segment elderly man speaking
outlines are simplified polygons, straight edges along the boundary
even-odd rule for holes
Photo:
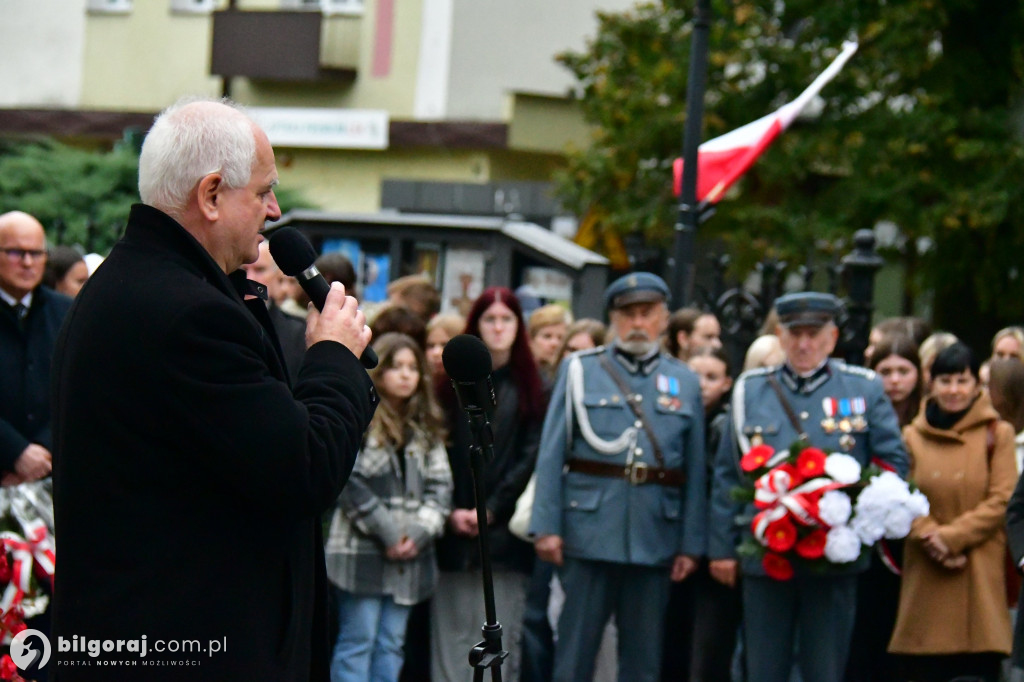
[[[321,314],[312,310],[306,324],[307,351],[292,388],[265,304],[255,296],[261,291],[238,268],[256,259],[264,222],[281,216],[273,190],[279,178],[268,137],[240,110],[223,102],[191,101],[172,106],[158,117],[143,144],[138,182],[143,203],[132,208],[124,236],[74,303],[58,343],[54,371],[56,395],[54,471],[57,533],[61,539],[54,603],[54,663],[57,680],[326,680],[328,675],[326,584],[319,515],[333,504],[347,478],[377,401],[372,384],[358,359],[371,337],[362,314],[340,285],[332,287]]]

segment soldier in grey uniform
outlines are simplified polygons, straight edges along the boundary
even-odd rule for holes
[[[776,330],[787,357],[781,366],[757,369],[743,374],[734,385],[730,428],[724,433],[716,456],[708,534],[708,553],[712,575],[722,583],[735,585],[741,572],[748,682],[787,682],[792,669],[795,642],[802,676],[806,682],[841,682],[855,617],[856,575],[867,567],[868,553],[849,565],[809,573],[797,567],[795,576],[786,582],[767,577],[758,558],[737,559],[736,547],[745,538],[749,538],[754,506],[735,502],[730,491],[753,484],[739,467],[739,458],[753,446],[764,443],[778,450],[788,449],[803,433],[810,444],[825,451],[850,454],[864,467],[872,461],[905,477],[908,463],[895,412],[874,372],[829,358],[839,336],[835,321],[841,302],[830,294],[803,292],[782,296],[774,303],[781,322]]]
[[[553,680],[591,682],[602,632],[614,612],[618,629],[619,681],[653,682],[659,678],[664,610],[671,580],[682,580],[694,570],[705,549],[706,487],[702,402],[698,379],[684,364],[661,351],[660,338],[667,324],[669,291],[663,279],[649,273],[634,273],[614,281],[604,293],[616,339],[609,346],[578,352],[562,363],[544,424],[536,470],[536,489],[530,529],[539,558],[557,564],[566,599],[558,623]]]

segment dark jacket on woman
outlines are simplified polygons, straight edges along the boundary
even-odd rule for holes
[[[374,387],[358,359],[340,343],[325,341],[311,346],[291,390],[274,331],[260,299],[243,302],[244,272],[228,278],[192,235],[164,213],[145,205],[133,206],[125,235],[76,300],[59,340],[54,364],[55,522],[61,539],[56,576],[53,633],[71,639],[220,642],[221,651],[193,655],[150,652],[143,667],[140,659],[115,651],[106,660],[140,660],[126,680],[328,680],[327,593],[320,515],[333,505],[354,464],[363,434],[376,406]],[[86,655],[54,652],[57,658],[94,661],[91,667],[55,666],[56,680],[107,680],[118,677]],[[199,661],[187,668],[159,665],[160,658]]]
[[[524,490],[536,463],[541,424],[539,420],[522,420],[519,409],[519,392],[513,379],[510,367],[506,365],[492,373],[497,405],[491,421],[493,436],[493,458],[485,463],[486,506],[494,519],[488,529],[492,559],[496,565],[529,573],[532,564],[534,547],[510,534],[508,527],[517,500]],[[449,419],[449,431],[452,435],[452,444],[448,450],[454,483],[452,508],[475,508],[473,477],[470,460],[471,431],[465,414],[457,404],[445,399],[444,406]],[[479,566],[478,539],[458,536],[448,527],[438,546],[438,557],[441,570],[450,571],[465,570]]]

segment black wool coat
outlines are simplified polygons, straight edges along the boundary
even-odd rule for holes
[[[264,302],[241,300],[244,277],[228,279],[198,242],[171,218],[147,205],[132,208],[125,234],[76,300],[58,340],[53,371],[56,535],[59,545],[53,609],[54,679],[65,682],[84,680],[328,680],[327,601],[320,515],[334,503],[350,472],[378,399],[357,357],[339,343],[321,341],[309,349],[291,389]],[[59,640],[136,640],[147,637],[149,655],[105,651],[98,656],[60,651]],[[190,640],[197,652],[156,652],[159,640]],[[107,661],[136,661],[138,665],[113,671],[97,664]],[[92,662],[91,666],[70,666],[70,660]]]
[[[38,286],[33,293],[32,304],[22,326],[18,321],[13,309],[0,300],[0,471],[13,471],[15,461],[30,443],[36,443],[52,451],[49,382],[52,355],[58,334],[66,314],[73,302],[70,298],[44,286]]]

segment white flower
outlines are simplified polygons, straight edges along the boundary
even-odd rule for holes
[[[859,538],[862,543],[869,546],[881,539],[885,533],[885,527],[884,522],[885,516],[881,515],[870,515],[857,513],[853,519],[850,526]]]
[[[861,466],[857,460],[849,455],[838,453],[833,453],[826,457],[824,468],[826,474],[836,481],[843,484],[848,485],[856,482],[860,480],[861,472]]]
[[[904,503],[910,496],[909,488],[906,482],[894,472],[886,471],[872,477],[867,485],[858,497],[858,506],[880,506],[884,508],[888,508],[897,503]]]
[[[930,505],[926,496],[918,490],[910,494],[905,504],[909,511],[916,516],[927,516],[930,512]]]
[[[825,558],[834,563],[848,563],[857,559],[861,551],[861,543],[857,533],[847,526],[837,526],[830,529],[827,534],[824,552]]]
[[[819,516],[824,523],[831,527],[845,525],[848,521],[850,517],[852,509],[852,504],[849,496],[838,490],[829,490],[821,498],[819,504]]]
[[[906,537],[910,532],[912,522],[916,515],[906,505],[900,505],[889,510],[885,518],[884,525],[884,537],[888,539],[898,539]]]

